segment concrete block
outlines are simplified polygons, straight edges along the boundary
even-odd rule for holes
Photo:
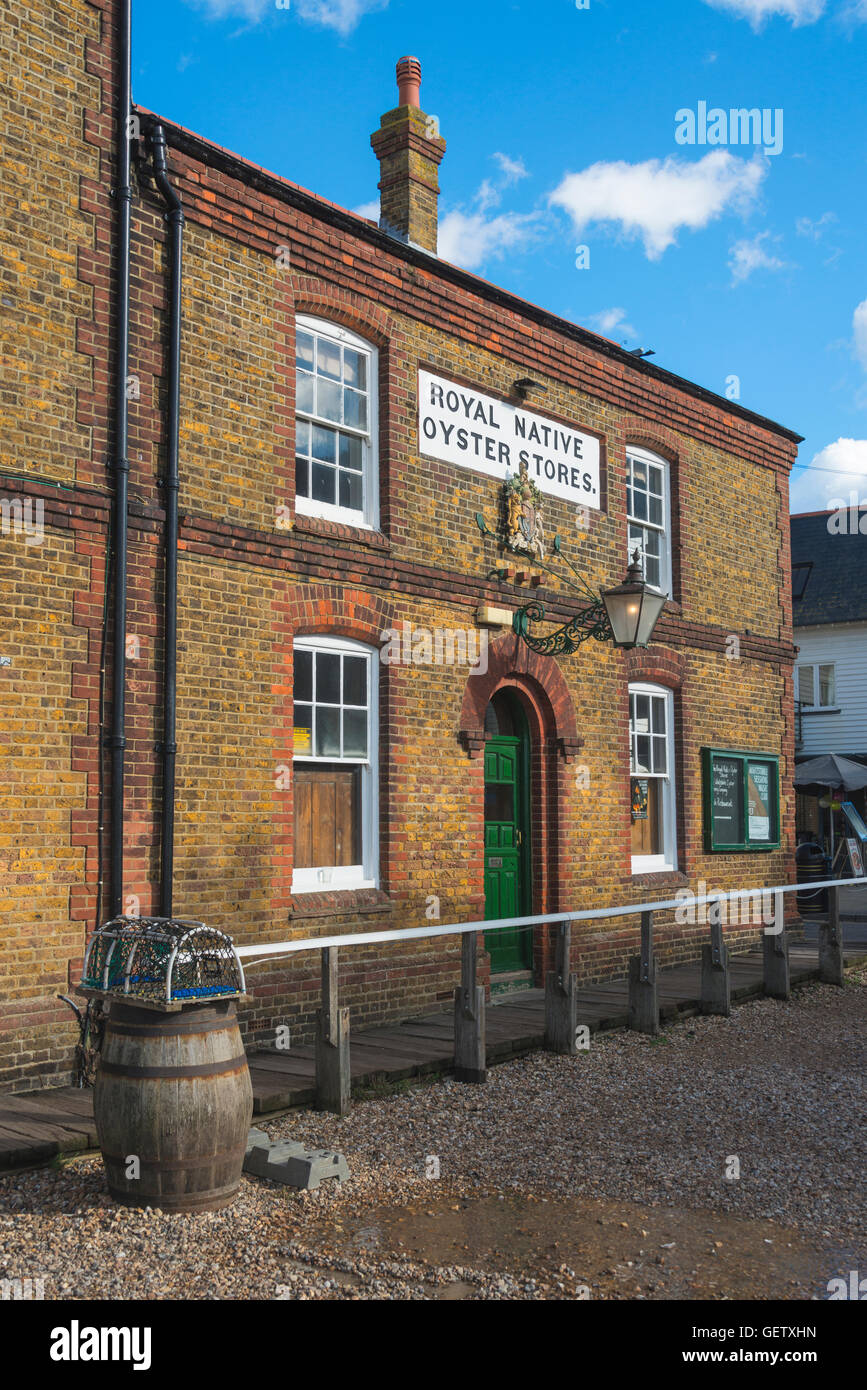
[[[246,1149],[246,1154],[249,1155],[254,1148],[267,1148],[271,1145],[271,1140],[266,1132],[255,1127],[251,1127],[248,1133]]]
[[[244,1171],[273,1182],[308,1190],[317,1189],[322,1181],[332,1179],[341,1182],[349,1178],[348,1165],[343,1155],[328,1151],[314,1151],[295,1141],[269,1141],[266,1147],[258,1143],[249,1145],[244,1163]]]

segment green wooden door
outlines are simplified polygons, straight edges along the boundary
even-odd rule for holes
[[[527,856],[528,747],[526,738],[496,737],[488,740],[485,746],[485,876],[486,918],[490,920],[527,914],[528,887]],[[492,974],[528,970],[532,963],[532,939],[530,929],[513,928],[486,934],[485,945],[490,954]]]

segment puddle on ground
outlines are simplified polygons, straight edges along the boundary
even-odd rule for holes
[[[398,1256],[432,1266],[460,1267],[535,1281],[543,1294],[579,1296],[580,1286],[589,1285],[592,1297],[670,1299],[792,1299],[827,1298],[827,1280],[858,1266],[856,1252],[842,1249],[828,1238],[811,1243],[792,1230],[770,1222],[684,1209],[575,1199],[534,1200],[525,1196],[488,1194],[473,1198],[448,1198],[402,1207],[375,1207],[356,1220],[343,1215],[321,1222],[316,1238],[337,1255],[387,1259]],[[472,1295],[472,1286],[457,1283],[431,1291],[433,1297],[451,1300]]]

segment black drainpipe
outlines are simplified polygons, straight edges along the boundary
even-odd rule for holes
[[[170,230],[171,287],[168,380],[166,473],[163,480],[165,515],[164,712],[162,754],[162,810],[160,916],[171,917],[173,909],[173,881],[176,738],[177,632],[178,509],[181,339],[184,212],[181,202],[168,177],[166,137],[162,125],[157,125],[150,131],[155,180],[168,208],[166,215]]]
[[[119,48],[119,84],[117,114],[117,172],[114,192],[118,210],[118,264],[116,294],[116,329],[114,461],[115,481],[114,506],[114,580],[112,722],[108,742],[112,755],[111,767],[110,916],[117,916],[123,911],[126,656],[126,610],[128,551],[128,484],[129,480],[127,379],[129,366],[131,185],[131,0],[124,0],[120,8]]]

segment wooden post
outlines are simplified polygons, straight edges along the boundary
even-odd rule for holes
[[[788,938],[785,926],[780,893],[778,897],[775,925],[779,925],[779,931],[771,932],[765,931],[762,938],[763,960],[763,979],[765,993],[771,997],[785,1000],[791,997]]]
[[[349,1008],[339,1008],[338,989],[338,948],[326,948],[321,951],[322,1006],[318,1014],[315,1051],[316,1093],[317,1109],[330,1111],[343,1115],[349,1110],[350,1098]]]
[[[628,1014],[627,1027],[631,1030],[654,1035],[659,1033],[659,1011],[657,974],[653,943],[653,911],[646,911],[641,913],[641,953],[629,961]]]
[[[839,886],[835,885],[829,889],[829,915],[827,923],[821,923],[819,927],[819,949],[818,953],[819,975],[821,981],[839,986],[844,984],[844,960],[840,911]]]
[[[575,977],[570,968],[571,922],[559,923],[556,945],[555,970],[546,973],[545,984],[545,1047],[555,1053],[574,1055],[577,1051],[577,983]]]
[[[720,903],[711,903],[709,914],[710,926],[710,944],[702,945],[701,978],[701,1013],[728,1016],[731,1012],[731,987],[728,949],[723,940]]]
[[[486,1079],[485,1002],[484,987],[477,985],[477,933],[464,932],[461,941],[461,985],[455,990],[454,1009],[454,1063],[456,1080],[469,1083],[484,1083]]]

